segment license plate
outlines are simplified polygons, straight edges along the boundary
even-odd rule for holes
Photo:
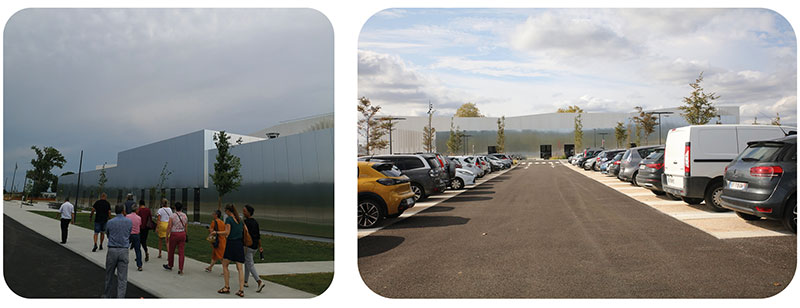
[[[734,190],[743,190],[747,188],[747,183],[742,182],[738,182],[730,181],[729,182],[728,188]]]

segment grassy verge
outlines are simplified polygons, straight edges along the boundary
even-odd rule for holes
[[[260,259],[257,253],[254,259],[255,263],[288,262],[317,261],[333,261],[334,249],[334,244],[267,235],[261,235],[262,246],[264,250],[264,260]],[[189,224],[188,229],[189,242],[185,246],[185,256],[203,262],[210,262],[212,250],[211,244],[204,240],[208,234],[208,229],[199,225]],[[78,213],[76,220],[76,226],[93,230],[93,221],[89,219],[89,213]],[[152,247],[150,251],[151,259],[157,256],[158,239],[157,234],[151,231],[148,237],[147,246]],[[55,220],[58,213],[45,211],[31,211],[35,213]],[[163,246],[166,255],[166,242]]]
[[[318,295],[322,294],[328,288],[332,281],[333,273],[311,273],[309,274],[299,274],[277,275],[265,275],[261,276],[262,279],[283,285],[295,289]]]

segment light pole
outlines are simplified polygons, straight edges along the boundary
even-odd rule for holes
[[[604,147],[604,140],[605,142],[604,136],[608,134],[609,133],[602,132],[597,134],[601,135],[601,147],[605,148]]]
[[[392,121],[395,121],[406,120],[406,118],[398,117],[385,117],[381,120],[388,121],[389,135],[389,149],[390,155],[393,154],[393,148],[392,133],[394,129],[393,126]]]
[[[593,134],[594,142],[593,147],[596,147],[596,143],[597,129],[595,129],[597,128],[593,129]]]
[[[675,112],[663,111],[653,111],[655,112],[650,112],[650,114],[657,114],[658,116],[659,136],[659,145],[663,143],[661,143],[661,138],[662,130],[661,128],[662,124],[661,119],[661,115],[664,114],[666,118],[668,114],[672,114]]]

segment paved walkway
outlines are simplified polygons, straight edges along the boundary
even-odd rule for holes
[[[188,258],[185,259],[184,272],[182,276],[177,274],[177,269],[166,271],[161,266],[167,259],[159,259],[152,256],[149,262],[145,262],[142,273],[136,270],[134,253],[131,249],[128,282],[158,297],[165,298],[239,298],[233,294],[238,288],[235,266],[229,266],[232,271],[231,280],[232,293],[227,295],[217,294],[216,291],[224,285],[220,266],[215,266],[213,273],[207,273],[203,270],[207,263]],[[32,229],[54,242],[60,242],[60,227],[58,221],[38,214],[27,212],[31,210],[49,210],[46,203],[39,203],[33,206],[20,205],[20,201],[4,201],[3,213],[18,222]],[[105,269],[105,250],[91,253],[93,231],[78,226],[70,225],[67,243],[64,247]],[[333,272],[333,261],[325,262],[265,263],[256,265],[260,275],[324,272]],[[266,286],[261,293],[256,293],[251,276],[249,288],[245,288],[245,298],[310,298],[316,295],[266,281]]]

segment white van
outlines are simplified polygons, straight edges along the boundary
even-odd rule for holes
[[[681,197],[684,202],[695,205],[705,200],[707,206],[715,211],[725,211],[720,204],[720,198],[723,186],[723,174],[725,167],[745,149],[748,141],[773,139],[786,136],[790,132],[797,132],[795,127],[761,125],[692,125],[669,130],[666,140],[665,157],[665,167],[662,182],[663,189],[668,193]]]

